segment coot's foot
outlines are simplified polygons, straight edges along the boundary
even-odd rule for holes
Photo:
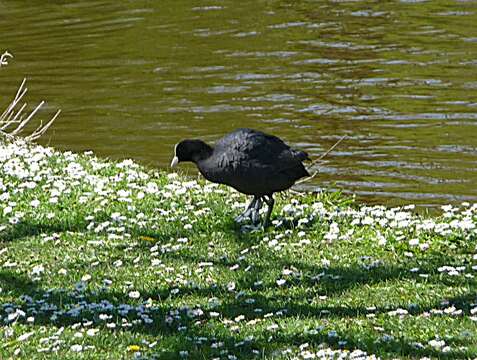
[[[247,225],[243,225],[240,227],[240,231],[243,233],[258,232],[262,230],[262,226],[260,224],[256,225],[252,225],[248,224]]]
[[[234,218],[234,221],[238,223],[240,223],[247,219],[251,217],[251,214],[252,210],[250,209],[248,209],[243,213]]]
[[[258,199],[255,195],[252,200],[244,212],[235,218],[235,222],[239,223],[243,221],[247,218],[252,218],[252,211],[253,211],[255,206]]]
[[[263,224],[264,229],[269,226],[270,220],[270,216],[274,206],[274,200],[273,195],[267,195],[263,197],[264,201],[266,202],[268,207]]]
[[[250,219],[254,228],[258,226],[260,222],[260,210],[264,201],[268,207],[264,220],[262,224],[263,229],[267,228],[270,223],[270,217],[272,210],[274,206],[274,200],[272,195],[266,195],[261,197],[255,196],[244,212],[240,215],[235,218],[236,223],[240,223],[248,218]]]
[[[251,215],[252,224],[257,225],[260,221],[260,216],[259,212],[262,206],[262,200],[261,198],[257,198],[257,201],[256,201],[253,209]]]

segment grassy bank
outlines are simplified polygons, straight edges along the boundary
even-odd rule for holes
[[[415,214],[412,206],[401,208],[355,206],[337,194],[305,195],[285,194],[279,198],[272,218],[274,226],[266,231],[243,231],[232,220],[246,205],[246,198],[224,187],[146,169],[130,161],[112,162],[85,155],[58,152],[42,147],[0,142],[0,347],[0,358],[86,358],[90,359],[151,358],[227,359],[276,358],[406,358],[435,357],[460,359],[477,357],[477,230],[477,205],[463,204],[459,207],[445,206],[440,217],[423,217]]]

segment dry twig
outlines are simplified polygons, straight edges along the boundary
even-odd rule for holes
[[[41,101],[30,113],[22,114],[27,105],[26,101],[23,105],[19,105],[28,90],[25,86],[26,78],[24,78],[14,98],[4,111],[0,116],[0,135],[8,138],[12,138],[20,133],[45,103],[45,101]],[[62,110],[58,110],[52,118],[45,124],[41,120],[39,126],[30,134],[24,137],[28,141],[32,141],[37,139],[43,135],[56,119]]]
[[[0,67],[7,65],[8,65],[8,58],[13,58],[13,55],[7,51],[5,51],[0,57]]]
[[[344,140],[347,136],[348,135],[344,135],[332,146],[323,154],[318,158],[313,161],[312,162],[309,166],[308,168],[310,169],[324,158]],[[319,171],[315,171],[312,175],[308,177],[296,182],[296,184],[300,184],[308,181],[312,179],[317,175]]]

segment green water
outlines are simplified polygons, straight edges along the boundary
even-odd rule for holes
[[[199,137],[211,142],[237,127],[253,127],[281,136],[289,143],[317,157],[343,135],[349,136],[319,167],[320,173],[306,189],[339,188],[371,202],[437,204],[477,200],[477,1],[167,1],[4,1],[0,2],[0,51],[8,50],[15,55],[8,67],[0,68],[0,106],[4,106],[13,95],[23,77],[28,76],[30,105],[45,98],[49,105],[41,115],[45,118],[59,107],[64,112],[41,142],[76,151],[92,150],[100,155],[115,158],[131,158],[156,167],[167,168],[174,144],[184,138]]]

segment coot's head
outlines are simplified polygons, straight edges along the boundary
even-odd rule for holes
[[[200,140],[191,140],[187,139],[189,140],[184,140],[176,144],[174,151],[174,157],[171,163],[171,167],[175,166],[180,162],[187,162],[187,161],[196,163],[201,160],[208,158],[212,153],[213,149],[208,145],[204,142]]]

